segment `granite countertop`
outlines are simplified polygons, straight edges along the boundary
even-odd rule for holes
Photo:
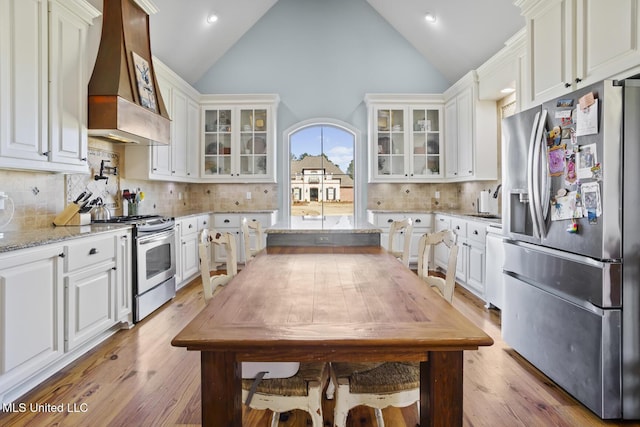
[[[210,214],[244,214],[267,213],[271,213],[277,211],[277,209],[263,210],[248,210],[226,211],[213,211],[190,209],[183,210],[167,212],[158,212],[160,215],[173,217],[177,219],[180,218],[184,218],[192,216],[196,216]]]
[[[391,210],[369,209],[370,212],[375,213],[386,213],[390,214],[397,213],[423,213],[440,214],[461,217],[468,220],[477,220],[489,223],[501,223],[502,221],[501,216],[497,215],[485,214],[474,212],[455,210],[446,210],[442,209],[432,210]]]
[[[352,217],[345,216],[341,217],[337,216],[333,217],[328,217],[324,221],[312,218],[308,219],[295,218],[296,222],[292,224],[291,220],[283,221],[277,223],[266,229],[264,233],[279,234],[297,234],[330,232],[331,233],[349,233],[353,234],[374,233],[379,233],[383,232],[380,228],[366,221],[358,222],[354,222]],[[333,223],[328,221],[329,218],[333,219]]]
[[[93,224],[82,226],[67,226],[59,227],[53,226],[17,231],[3,231],[4,237],[0,238],[0,253],[39,246],[92,235],[131,228],[131,225],[117,224]]]

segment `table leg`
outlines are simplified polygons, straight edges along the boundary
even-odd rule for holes
[[[441,352],[429,352],[427,361],[420,363],[420,427],[449,426],[462,426],[463,414],[463,351],[443,351]]]
[[[241,378],[241,365],[236,361],[235,354],[231,352],[215,352],[201,351],[201,387],[202,427],[242,427]]]

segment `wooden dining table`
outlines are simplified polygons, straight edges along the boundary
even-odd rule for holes
[[[463,351],[493,345],[493,340],[429,287],[415,274],[382,248],[376,247],[271,247],[259,254],[172,340],[172,345],[201,352],[201,377],[202,425],[219,427],[242,426],[241,377],[240,361],[300,361],[353,362],[420,361],[420,426],[461,426],[463,416]]]

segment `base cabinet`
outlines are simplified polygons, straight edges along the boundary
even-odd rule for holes
[[[486,232],[487,224],[483,222],[468,220],[462,217],[437,214],[434,227],[436,232],[444,230],[451,230],[457,235],[458,253],[456,267],[456,282],[484,300],[485,296],[486,272]],[[449,250],[443,245],[437,245],[434,251],[434,265],[445,273],[447,269]]]
[[[263,230],[264,230],[275,224],[276,220],[277,211],[254,212],[224,213],[219,213],[213,214],[213,227],[216,231],[221,233],[228,232],[236,237],[237,258],[239,263],[245,263],[243,236],[241,230],[242,219],[245,218],[249,221],[255,220],[260,222]],[[215,263],[226,263],[226,255],[225,250],[217,245],[214,245],[213,259]],[[266,232],[263,237],[262,247],[266,247]],[[251,242],[253,246],[256,242]]]
[[[389,230],[392,222],[409,218],[412,220],[413,228],[411,236],[409,263],[415,265],[418,261],[418,246],[420,238],[423,234],[431,232],[433,225],[433,215],[429,213],[415,212],[401,212],[385,213],[370,211],[368,215],[368,221],[381,229],[380,240],[381,246],[388,250],[389,238]],[[404,242],[404,231],[398,234],[393,243],[395,250],[402,250]]]
[[[190,282],[200,271],[199,250],[200,234],[203,229],[209,227],[210,221],[209,214],[199,215],[179,218],[176,222],[176,241],[177,245],[176,270],[176,288],[179,289]]]
[[[5,403],[5,393],[17,386],[24,380],[62,357],[64,352],[64,308],[61,247],[52,246],[36,250],[22,251],[0,257],[0,328],[0,396]]]
[[[123,258],[130,255],[130,230],[124,230],[98,234],[53,244],[47,244],[33,248],[18,250],[0,254],[0,399],[3,404],[13,401],[109,336],[120,327],[118,323],[130,324],[131,279],[129,258]]]

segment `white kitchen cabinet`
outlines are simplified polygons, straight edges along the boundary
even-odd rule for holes
[[[131,304],[130,232],[127,228],[119,231],[97,234],[70,240],[0,254],[0,355],[0,400],[4,403],[18,398],[117,330],[119,322],[131,325],[129,316]]]
[[[3,402],[10,400],[4,397],[9,393],[14,398],[22,394],[25,390],[20,388],[21,383],[39,371],[62,357],[64,352],[64,299],[62,273],[62,245],[49,245],[47,246],[0,254],[0,343],[0,397]]]
[[[483,222],[470,220],[464,217],[441,214],[437,214],[435,220],[435,231],[450,230],[456,234],[456,242],[458,246],[458,251],[456,269],[456,282],[481,298],[485,299],[486,267],[486,232],[487,224]],[[434,251],[434,262],[437,267],[446,272],[449,250],[443,245],[437,245]]]
[[[116,235],[116,293],[116,321],[125,323],[133,324],[132,311],[132,240],[130,231],[126,231]]]
[[[446,271],[448,267],[448,259],[449,253],[448,248],[444,245],[440,244],[436,245],[433,251],[434,252],[433,259],[435,267],[441,268],[442,270]],[[451,230],[451,217],[440,214],[436,214],[434,221],[434,231],[438,232],[446,230]]]
[[[87,153],[87,93],[88,73],[86,61],[86,44],[87,28],[100,13],[86,1],[64,2],[57,0],[0,0],[0,70],[0,135],[0,167],[77,173],[88,172]]]
[[[389,231],[392,222],[411,218],[413,226],[412,233],[410,237],[411,241],[410,246],[409,262],[414,265],[418,260],[418,246],[420,238],[423,234],[431,232],[433,225],[433,215],[429,213],[415,212],[384,212],[368,211],[368,221],[381,229],[380,242],[383,248],[388,249]],[[398,239],[394,241],[394,248],[403,248],[404,231],[395,237]]]
[[[64,277],[66,313],[65,346],[65,351],[69,351],[84,343],[107,330],[116,323],[117,310],[116,295],[117,283],[116,268],[116,248],[119,244],[119,238],[111,234],[105,234],[68,243],[64,248],[65,260]]]
[[[279,99],[278,95],[204,95],[202,99],[202,116],[201,177],[208,181],[223,182],[275,182],[275,166],[276,116]]]
[[[485,299],[485,278],[486,274],[485,267],[486,262],[485,258],[486,250],[486,229],[487,225],[483,223],[467,221],[467,238],[466,242],[467,262],[467,274],[465,282],[466,287],[482,299]]]
[[[519,0],[514,3],[521,8],[526,20],[528,44],[527,91],[527,105],[535,105],[606,78],[612,77],[640,65],[640,35],[638,26],[640,15],[637,0],[623,0],[612,2],[606,2],[599,0]]]
[[[275,224],[277,217],[277,211],[246,212],[220,213],[216,213],[212,215],[213,228],[220,233],[228,232],[235,236],[236,240],[237,256],[238,263],[243,263],[246,261],[244,252],[243,239],[241,228],[241,222],[244,217],[249,221],[255,220],[260,222],[263,230],[268,228]],[[213,255],[215,263],[226,263],[226,254],[224,249],[218,245],[214,245],[214,253]],[[266,248],[266,232],[263,236],[262,246]]]
[[[422,182],[437,181],[443,177],[444,160],[443,145],[443,120],[442,97],[437,95],[366,94],[365,99],[368,107],[369,137],[369,182]]]
[[[154,56],[154,66],[159,87],[169,115],[171,119],[171,144],[165,145],[141,146],[129,143],[126,147],[125,166],[127,177],[137,179],[166,180],[178,182],[197,182],[199,178],[199,141],[200,129],[199,122],[200,116],[199,93]]]
[[[452,86],[444,93],[445,104],[444,111],[444,124],[446,143],[445,175],[448,181],[489,180],[498,179],[497,124],[497,110],[495,101],[489,100],[479,100],[478,95],[478,81],[476,71],[471,71]]]
[[[189,216],[176,219],[176,240],[178,251],[176,259],[176,288],[178,289],[190,282],[199,272],[199,230],[198,228],[199,216]],[[203,217],[208,217],[208,215],[203,215]]]

